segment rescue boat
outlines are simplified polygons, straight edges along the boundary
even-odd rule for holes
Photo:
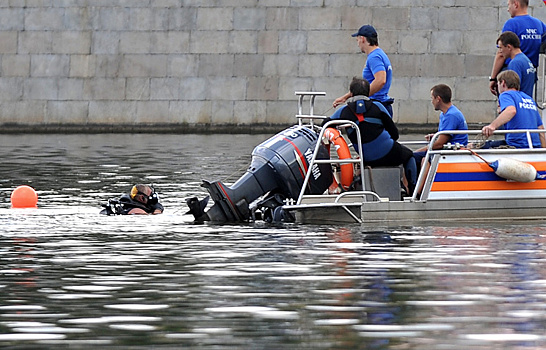
[[[325,92],[296,92],[298,99],[297,125],[283,131],[255,148],[251,165],[245,174],[231,187],[218,182],[202,181],[215,203],[207,212],[205,208],[209,198],[200,201],[195,198],[187,199],[190,210],[197,221],[238,222],[261,219],[268,221],[292,221],[305,224],[338,224],[357,223],[363,226],[384,227],[462,222],[546,221],[546,148],[506,149],[467,148],[457,144],[447,145],[442,150],[432,150],[431,146],[441,134],[468,134],[470,140],[481,134],[481,130],[437,132],[430,141],[426,159],[431,159],[429,172],[421,171],[416,188],[422,187],[421,192],[408,197],[404,192],[402,166],[370,168],[364,165],[361,153],[356,153],[339,130],[348,127],[356,128],[358,140],[362,140],[357,125],[347,120],[332,120],[320,128],[321,121],[327,117],[313,114],[315,96],[324,96]],[[496,131],[494,136],[502,137],[509,132],[525,133],[530,141],[532,133],[545,133],[545,129]],[[303,115],[303,100],[310,96],[310,112]],[[420,142],[406,142],[409,148],[416,148]]]
[[[426,159],[432,159],[428,173],[421,172],[417,182],[417,188],[422,187],[421,193],[415,193],[410,197],[398,194],[402,192],[400,185],[403,172],[401,167],[389,168],[363,168],[355,167],[355,171],[364,174],[360,191],[347,191],[334,195],[329,194],[315,195],[300,193],[297,199],[286,204],[282,208],[294,216],[297,223],[358,223],[368,226],[391,226],[432,224],[452,222],[469,222],[546,220],[546,148],[502,149],[471,149],[457,145],[447,145],[441,150],[432,150],[431,146],[441,134],[468,134],[470,139],[481,134],[481,130],[437,132],[430,141]],[[494,133],[502,137],[507,133],[526,133],[529,140],[532,133],[544,133],[546,130],[499,130]],[[296,115],[300,119],[315,119],[314,115]],[[326,130],[318,130],[320,140]],[[320,160],[312,158],[310,166]],[[410,148],[418,142],[407,142]],[[325,128],[332,127],[327,124]]]

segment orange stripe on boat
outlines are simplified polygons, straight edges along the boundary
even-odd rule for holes
[[[458,173],[479,172],[490,172],[494,171],[484,162],[476,163],[440,163],[438,166],[437,173]]]
[[[511,190],[546,190],[546,180],[540,180],[528,183],[524,183],[508,181],[469,181],[447,182],[435,182],[432,184],[431,191],[466,191]]]
[[[527,162],[530,164],[534,166],[537,171],[542,171],[546,170],[546,162]]]

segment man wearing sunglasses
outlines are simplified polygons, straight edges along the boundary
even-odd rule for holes
[[[126,215],[136,215],[161,214],[164,210],[163,206],[159,203],[159,197],[152,186],[142,184],[138,184],[133,186],[129,194],[122,195],[119,200],[109,200],[108,204],[102,206],[106,209],[101,210],[101,214],[111,215],[115,214]]]
[[[154,189],[150,186],[142,184],[138,184],[133,186],[130,193],[130,197],[133,202],[134,207],[129,210],[126,214],[132,215],[139,214],[143,215],[150,214],[161,214],[164,210],[163,206],[159,203],[159,199],[157,194]]]

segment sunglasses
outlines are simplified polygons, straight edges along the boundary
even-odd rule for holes
[[[158,203],[158,196],[154,189],[152,187],[152,193],[149,195],[139,192],[140,194],[144,196],[144,198],[147,198],[147,204],[152,205]]]
[[[137,195],[140,195],[147,199],[147,204],[153,205],[157,203],[159,199],[157,194],[152,186],[150,186],[151,191],[152,191],[149,195],[137,190],[135,186],[131,191],[131,198],[133,198]]]

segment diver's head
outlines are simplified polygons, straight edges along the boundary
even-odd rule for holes
[[[130,193],[130,197],[134,200],[144,204],[151,205],[158,203],[158,196],[153,187],[148,185],[140,184],[136,184],[138,185],[133,186]]]

